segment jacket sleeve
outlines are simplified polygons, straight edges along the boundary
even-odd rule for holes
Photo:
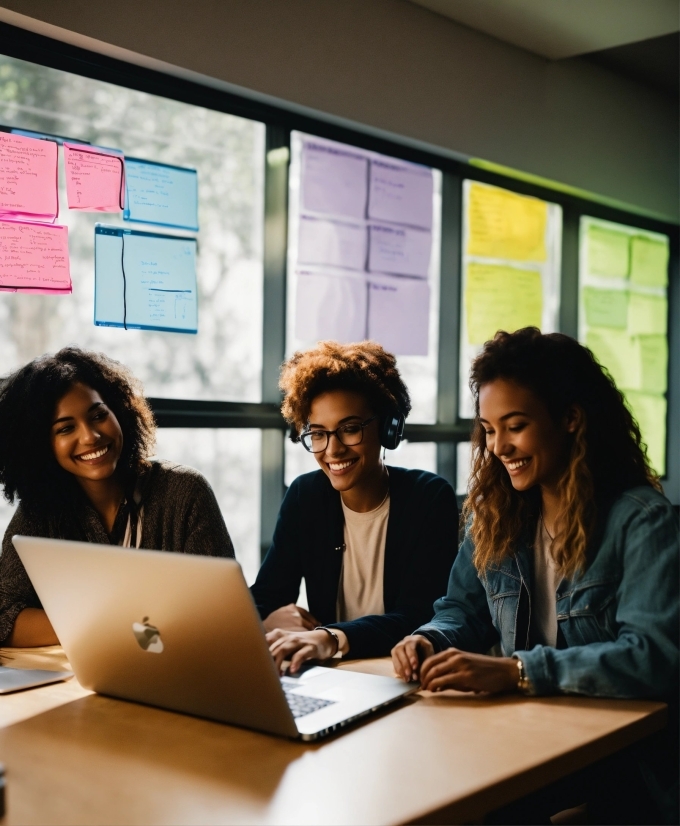
[[[189,505],[186,520],[186,530],[183,551],[190,554],[227,557],[234,558],[234,547],[212,488],[205,478],[196,473],[191,479],[187,478],[185,491],[188,497]]]
[[[535,694],[573,693],[594,696],[625,698],[674,698],[677,702],[679,657],[678,651],[679,597],[678,591],[680,542],[675,516],[669,503],[657,501],[641,507],[623,528],[620,544],[623,573],[616,593],[616,639],[563,649],[538,646],[529,651],[519,652]]]
[[[18,614],[27,607],[42,608],[40,601],[12,542],[12,536],[19,534],[32,536],[45,535],[25,514],[20,504],[10,522],[3,539],[0,561],[0,641],[5,641],[12,631]]]
[[[435,603],[435,615],[433,619],[413,632],[427,637],[432,643],[437,653],[451,647],[473,653],[486,653],[499,639],[498,634],[494,627],[488,605],[485,588],[479,578],[473,562],[474,547],[468,526],[465,537],[451,571],[446,595]]]
[[[423,503],[418,514],[414,507],[413,517],[418,523],[417,541],[413,547],[404,549],[404,560],[394,609],[382,615],[370,615],[351,621],[328,625],[340,629],[346,634],[349,644],[349,657],[356,658],[387,656],[395,645],[418,626],[432,617],[434,601],[444,593],[447,579],[457,552],[458,512],[455,494],[451,485],[440,477],[430,479],[419,501]]]
[[[285,495],[279,512],[272,542],[255,581],[250,590],[257,608],[263,620],[273,611],[298,599],[303,573],[299,539],[301,512],[299,498],[299,482],[294,480]]]

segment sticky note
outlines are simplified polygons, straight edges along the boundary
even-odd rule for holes
[[[471,263],[467,265],[465,294],[464,298],[468,341],[471,344],[482,344],[493,337],[498,330],[514,331],[527,326],[541,327],[543,303],[541,277],[537,271],[501,266]]]
[[[469,255],[511,260],[544,262],[547,256],[545,239],[547,220],[547,203],[538,199],[519,195],[500,188],[474,183],[469,187],[468,220],[468,238],[467,251]]]
[[[659,394],[665,393],[667,389],[668,363],[668,341],[665,335],[649,335],[647,336],[640,336],[633,339],[633,345],[639,368],[639,382],[635,389],[648,393]]]
[[[369,197],[368,214],[369,218],[390,222],[404,224],[431,230],[433,209],[433,174],[430,168],[412,165],[403,165],[372,159],[370,165]]]
[[[339,147],[307,141],[303,146],[302,159],[302,204],[304,209],[320,213],[362,219],[366,217],[368,185],[368,158]]]
[[[372,275],[369,279],[368,302],[368,338],[378,342],[388,351],[398,356],[415,355],[427,356],[428,352],[430,288],[426,280]]]
[[[668,282],[668,272],[669,246],[668,239],[658,240],[643,236],[634,236],[631,241],[631,282],[646,286],[666,287]]]
[[[87,211],[120,212],[124,209],[125,191],[124,159],[122,153],[93,146],[69,143],[63,142],[66,179],[67,199],[69,209]]]
[[[628,292],[624,290],[609,290],[590,287],[585,287],[582,292],[586,321],[589,326],[618,328],[626,329],[628,320]]]
[[[296,338],[311,343],[321,340],[331,340],[346,343],[365,340],[366,336],[367,312],[367,285],[364,276],[359,274],[336,275],[302,270],[297,270],[297,278],[295,328]]]
[[[600,364],[608,370],[619,389],[626,388],[637,388],[640,382],[638,363],[636,359],[631,338],[625,330],[606,328],[590,328],[586,334],[586,345],[593,353]]]
[[[627,234],[603,228],[599,226],[592,225],[587,228],[587,257],[589,273],[604,276],[626,278],[629,273],[629,260],[630,242]]]
[[[366,226],[362,224],[355,224],[301,215],[299,228],[298,263],[332,266],[363,271],[366,264],[368,234]]]
[[[68,247],[68,230],[66,226],[0,221],[0,291],[17,291],[42,294],[67,294],[72,292]]]
[[[58,214],[57,143],[9,133],[0,132],[0,219],[8,220],[53,222]]]
[[[665,475],[666,465],[666,436],[667,402],[663,396],[631,391],[627,391],[624,395],[632,414],[639,426],[643,441],[647,447],[647,455],[651,465],[659,475]]]
[[[370,224],[369,229],[369,248],[368,267],[369,271],[426,278],[428,273],[432,244],[432,237],[429,231],[405,227]]]
[[[631,336],[640,335],[647,335],[666,334],[667,330],[668,303],[666,298],[631,292],[629,302],[628,325],[628,331]]]
[[[196,169],[181,167],[133,158],[125,157],[126,199],[123,220],[198,231],[198,178]]]

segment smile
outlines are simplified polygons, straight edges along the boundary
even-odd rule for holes
[[[327,463],[330,470],[335,473],[341,472],[345,470],[355,464],[358,460],[358,458],[354,458],[343,462]]]
[[[531,461],[530,456],[529,458],[525,458],[506,463],[506,467],[510,470],[517,470],[527,465]]]
[[[105,455],[110,449],[110,444],[95,451],[77,456],[75,458],[82,461],[90,461],[98,459]]]

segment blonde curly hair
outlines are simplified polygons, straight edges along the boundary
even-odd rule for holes
[[[396,367],[396,358],[375,342],[371,341],[343,344],[333,341],[321,341],[312,349],[297,352],[281,366],[279,386],[284,394],[281,411],[284,418],[290,426],[290,439],[296,443],[309,420],[311,404],[314,398],[323,393],[334,390],[347,390],[357,392],[364,396],[377,415],[384,415],[395,408],[406,418],[412,408],[409,393]]]

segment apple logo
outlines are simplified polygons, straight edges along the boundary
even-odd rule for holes
[[[161,653],[164,647],[159,630],[148,622],[149,617],[145,616],[142,621],[142,623],[134,622],[132,626],[133,633],[140,647],[145,651],[153,653]]]

